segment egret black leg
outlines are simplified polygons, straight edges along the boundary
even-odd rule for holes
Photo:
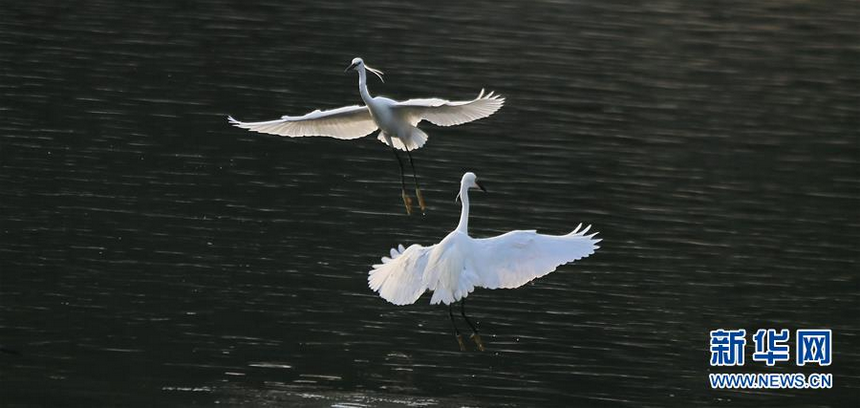
[[[484,347],[480,336],[476,327],[467,316],[465,312],[465,298],[460,300],[461,306],[461,314],[464,319],[468,325],[472,328],[473,332],[470,338],[474,341],[477,347],[480,351],[484,351]]]
[[[402,191],[402,198],[408,215],[411,215],[412,211],[412,203],[411,199],[406,192],[405,187],[405,178],[404,167],[401,159],[398,154],[396,149],[392,145],[392,150],[397,160],[399,166],[400,172],[401,183]]]
[[[452,308],[452,304],[449,304],[449,316],[455,336],[459,345],[460,351],[466,351],[462,336],[459,331],[455,323]]]
[[[419,183],[419,179],[417,173],[412,156],[410,151],[406,147],[406,151],[412,168],[412,170],[415,186],[415,192],[418,199],[419,205],[423,213],[426,207],[424,199],[420,189]]]

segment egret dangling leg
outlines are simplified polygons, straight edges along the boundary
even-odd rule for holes
[[[476,327],[469,319],[466,315],[465,310],[465,298],[460,300],[461,306],[461,314],[464,319],[468,325],[473,329],[473,333],[470,337],[475,343],[479,351],[484,351],[485,349],[480,336]]]
[[[413,159],[411,156],[411,153],[407,147],[406,150],[412,168],[413,176],[415,184],[415,192],[423,215],[426,208],[425,202],[421,193],[418,178]]]
[[[402,198],[406,209],[407,215],[412,215],[412,202],[411,198],[407,193],[405,189],[405,180],[404,169],[402,161],[399,156],[396,149],[392,146],[392,150],[394,154],[397,159],[400,170],[401,183],[402,191]]]
[[[449,304],[449,316],[455,336],[459,345],[460,351],[466,351],[465,345],[463,341],[463,338],[458,329],[455,323],[452,309],[452,305]]]

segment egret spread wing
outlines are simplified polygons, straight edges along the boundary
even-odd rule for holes
[[[397,103],[393,108],[414,125],[423,119],[440,126],[451,126],[469,122],[490,116],[503,106],[505,99],[491,92],[485,95],[483,88],[477,98],[469,101],[449,101],[437,98],[419,99],[412,99]]]
[[[391,257],[382,257],[382,263],[373,266],[373,270],[369,272],[368,281],[370,288],[379,293],[381,297],[396,305],[412,304],[426,291],[427,286],[424,274],[429,254],[433,246],[424,247],[414,243],[409,247],[404,249],[402,245],[391,249]]]
[[[326,136],[341,139],[354,139],[362,137],[376,130],[377,126],[372,117],[367,107],[355,105],[322,111],[316,110],[300,117],[284,116],[277,120],[258,122],[242,122],[228,116],[228,121],[237,127],[261,133],[292,137],[317,136]]]
[[[543,276],[553,271],[559,266],[589,256],[598,248],[597,243],[601,240],[592,238],[598,233],[585,235],[590,226],[580,231],[581,225],[567,235],[559,236],[538,234],[534,231],[514,231],[495,237],[475,240],[475,251],[473,255],[474,266],[480,277],[480,286],[491,289],[500,288],[517,288],[532,280]]]

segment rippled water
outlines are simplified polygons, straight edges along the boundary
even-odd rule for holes
[[[22,355],[0,354],[1,405],[306,406],[856,405],[860,398],[858,339],[860,207],[860,6],[852,1],[712,2],[435,2],[417,6],[396,2],[151,2],[33,2],[4,3],[0,33],[0,343]],[[472,235],[485,236],[523,227],[562,234],[580,222],[593,223],[605,239],[597,254],[516,291],[480,291],[471,294],[469,308],[485,334],[486,353],[458,353],[443,307],[430,307],[426,296],[413,306],[393,307],[366,288],[366,271],[395,243],[434,243],[455,226],[460,208],[452,201],[464,170],[476,171],[491,192],[473,195]],[[485,86],[509,98],[503,110],[486,120],[454,128],[426,127],[431,139],[415,156],[430,207],[425,217],[406,217],[400,203],[396,162],[377,140],[283,139],[252,134],[226,125],[225,115],[260,120],[359,102],[354,77],[341,71],[357,55],[387,72],[386,84],[371,80],[371,91],[397,98],[432,96],[468,99]],[[715,392],[708,388],[707,331],[717,328],[831,328],[834,332],[834,390]],[[752,364],[745,371],[768,371],[763,365]]]

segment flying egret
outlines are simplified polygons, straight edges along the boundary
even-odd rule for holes
[[[500,109],[505,99],[491,92],[485,95],[483,88],[476,99],[468,101],[450,101],[437,98],[415,99],[397,101],[383,97],[372,97],[367,86],[367,70],[376,75],[383,81],[383,72],[366,65],[361,58],[354,58],[345,71],[356,70],[359,77],[359,93],[365,105],[356,105],[321,111],[317,110],[302,116],[284,116],[277,120],[258,122],[242,122],[228,116],[228,121],[237,127],[261,133],[292,137],[325,136],[347,140],[363,137],[379,129],[378,139],[392,148],[400,168],[402,197],[407,214],[411,214],[412,201],[406,190],[403,164],[396,150],[406,150],[412,169],[416,194],[422,213],[425,209],[425,202],[421,193],[417,175],[410,151],[421,148],[429,136],[416,126],[424,119],[439,126],[453,126],[488,117]]]
[[[445,303],[449,308],[449,315],[460,349],[465,350],[463,339],[454,321],[452,304],[461,301],[461,315],[473,331],[471,338],[482,352],[484,347],[476,327],[465,314],[464,300],[477,286],[491,289],[504,288],[516,288],[554,271],[558,266],[587,257],[600,247],[596,244],[602,240],[593,238],[598,233],[586,234],[590,227],[580,230],[582,224],[569,234],[561,236],[538,234],[535,230],[509,232],[499,236],[481,239],[472,238],[468,234],[469,202],[468,189],[476,187],[486,191],[477,181],[475,173],[468,172],[463,175],[458,196],[463,204],[457,228],[437,244],[428,246],[414,244],[405,249],[402,245],[390,250],[390,257],[383,257],[381,264],[374,265],[368,276],[369,287],[386,300],[396,305],[412,304],[427,290],[433,291],[430,304]]]

